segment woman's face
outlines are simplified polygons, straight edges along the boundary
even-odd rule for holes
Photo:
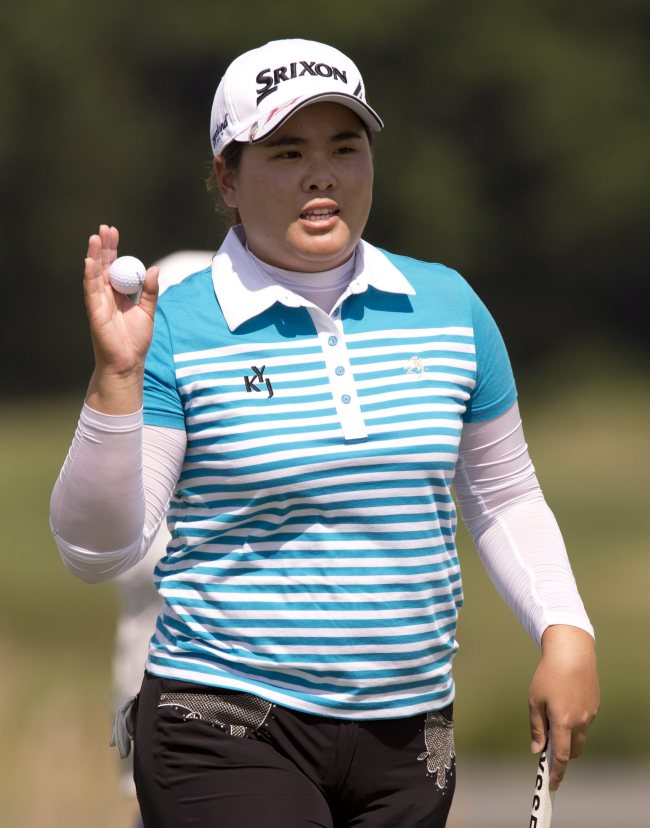
[[[215,160],[216,173],[226,205],[238,209],[250,249],[261,260],[287,270],[314,272],[329,269],[341,264],[352,254],[366,224],[372,200],[373,164],[368,137],[359,118],[345,106],[328,102],[311,104],[299,111],[265,141],[245,146],[238,169],[229,171],[220,155]]]

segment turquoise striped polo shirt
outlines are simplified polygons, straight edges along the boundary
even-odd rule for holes
[[[455,631],[463,596],[455,539],[457,519],[451,489],[463,423],[493,418],[514,404],[516,392],[508,356],[495,322],[463,277],[448,268],[386,253],[362,241],[357,248],[353,281],[329,315],[276,284],[254,265],[236,228],[230,232],[209,268],[168,289],[160,299],[145,377],[145,424],[186,430],[187,453],[167,517],[172,539],[154,574],[164,603],[151,644],[147,668],[156,675],[254,693],[272,702],[309,713],[355,719],[403,717],[443,707],[454,697],[451,661],[457,649]]]

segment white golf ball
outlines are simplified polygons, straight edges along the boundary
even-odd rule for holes
[[[145,279],[146,269],[143,263],[135,257],[129,255],[118,257],[111,265],[109,271],[109,280],[112,287],[118,292],[122,294],[135,294],[141,289]]]

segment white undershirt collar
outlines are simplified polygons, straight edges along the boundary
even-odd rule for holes
[[[247,246],[248,253],[258,266],[278,284],[319,308],[326,313],[329,313],[350,283],[353,277],[355,268],[355,252],[342,264],[328,270],[308,273],[286,270],[261,261]]]

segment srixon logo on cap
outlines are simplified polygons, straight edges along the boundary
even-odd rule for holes
[[[281,66],[274,69],[268,68],[261,70],[256,77],[256,82],[261,85],[257,90],[257,106],[266,97],[276,91],[281,82],[309,75],[333,79],[347,84],[347,72],[327,64],[310,61],[291,62],[288,66]]]

